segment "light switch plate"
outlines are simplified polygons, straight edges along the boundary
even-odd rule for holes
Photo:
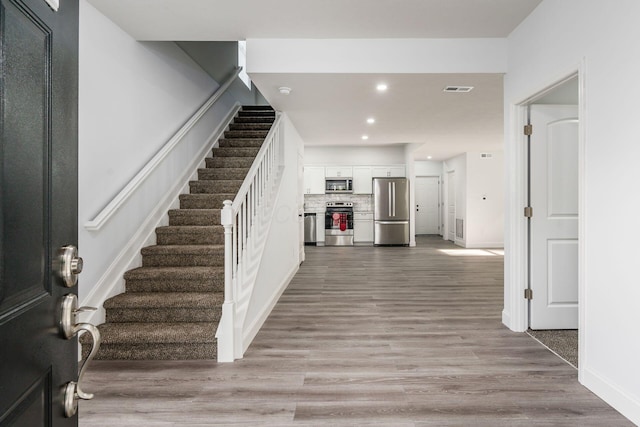
[[[59,8],[59,0],[45,0],[46,2],[51,8],[52,9],[57,12]]]

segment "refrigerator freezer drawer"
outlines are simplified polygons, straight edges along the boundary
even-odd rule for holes
[[[374,221],[374,245],[409,245],[409,221]]]

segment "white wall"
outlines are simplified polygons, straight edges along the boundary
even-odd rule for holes
[[[405,144],[395,144],[397,145],[373,146],[368,146],[364,147],[352,146],[323,147],[307,145],[304,150],[304,165],[382,165],[405,164]]]
[[[453,229],[455,234],[455,222],[449,225],[449,216],[448,212],[449,200],[448,201],[449,172],[455,171],[455,188],[456,210],[455,218],[464,220],[464,225],[463,238],[461,239],[456,236],[454,242],[456,244],[464,247],[467,234],[467,155],[466,153],[447,160],[443,164],[443,172],[445,189],[444,192],[445,214],[444,218],[445,230],[443,237],[446,241],[448,238],[448,230]]]
[[[506,39],[484,39],[285,39],[247,39],[248,73],[275,73],[280,72],[303,73],[455,73],[503,73],[506,69]]]
[[[122,290],[122,274],[129,263],[136,262],[139,249],[132,241],[141,245],[156,225],[148,222],[149,217],[173,186],[186,184],[177,181],[219,123],[233,107],[235,100],[225,95],[162,164],[158,169],[100,231],[89,231],[82,226],[94,218],[144,166],[217,88],[218,84],[173,43],[165,42],[141,43],[134,40],[84,0],[80,0],[79,84],[79,250],[86,263],[80,281],[81,302],[99,305],[103,301],[95,293],[118,282],[116,292]],[[122,251],[131,246],[130,254]]]
[[[595,0],[545,0],[509,37],[509,66],[505,81],[505,154],[508,162],[507,225],[504,322],[515,331],[526,328],[526,306],[520,295],[524,285],[523,246],[526,242],[522,214],[524,189],[522,172],[523,150],[520,137],[521,127],[515,105],[576,70],[581,72],[581,133],[583,145],[580,160],[582,182],[580,202],[580,358],[579,378],[581,382],[634,422],[640,425],[640,343],[637,327],[640,323],[638,272],[638,224],[637,213],[640,209],[640,198],[633,196],[633,188],[640,180],[640,169],[636,166],[640,153],[636,125],[640,112],[640,86],[636,84],[640,71],[640,58],[635,47],[640,36],[637,18],[640,14],[640,1],[622,0],[606,3]]]
[[[283,173],[280,190],[275,201],[274,214],[257,276],[254,290],[249,305],[245,323],[252,331],[257,332],[284,290],[297,271],[299,266],[300,237],[298,223],[300,196],[302,184],[298,179],[298,157],[300,152],[304,150],[302,139],[288,117],[283,115],[285,142],[284,162],[285,166]]]
[[[443,169],[443,162],[431,161],[415,161],[415,176],[441,176]]]
[[[494,151],[491,158],[482,158],[480,152],[467,152],[466,208],[466,227],[465,248],[502,248],[504,244],[504,168],[503,153]]]

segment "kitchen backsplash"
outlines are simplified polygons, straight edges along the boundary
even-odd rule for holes
[[[372,195],[335,194],[326,194],[322,195],[304,195],[304,207],[305,211],[313,211],[324,210],[328,201],[350,201],[354,203],[354,212],[370,212],[373,210]]]

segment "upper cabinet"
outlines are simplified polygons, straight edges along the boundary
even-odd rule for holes
[[[336,167],[325,167],[325,176],[328,178],[334,178],[338,177],[351,178],[353,175],[353,168],[350,166],[340,166]]]
[[[378,166],[372,167],[372,177],[375,178],[400,177],[405,177],[405,165],[394,165],[392,166]]]
[[[372,194],[372,167],[368,166],[353,166],[353,194]]]
[[[321,166],[304,166],[304,194],[325,194],[325,167]]]

